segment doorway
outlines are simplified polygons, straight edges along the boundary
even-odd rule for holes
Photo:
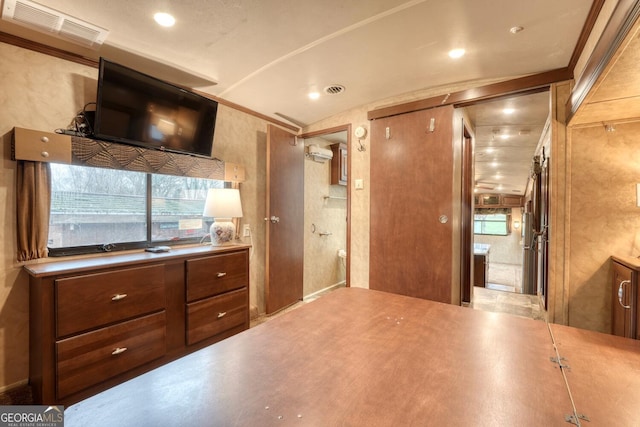
[[[529,277],[533,274],[524,265],[527,256],[537,250],[536,245],[526,241],[527,232],[536,231],[536,226],[530,214],[531,200],[535,195],[536,176],[532,173],[534,168],[534,158],[550,140],[550,94],[547,87],[530,92],[508,96],[464,107],[474,135],[474,185],[473,230],[474,252],[474,291],[478,288],[520,294],[537,295],[541,293],[536,285],[528,287],[528,283],[537,283],[537,277]]]
[[[350,137],[350,124],[301,135],[304,145],[305,154],[304,169],[304,263],[303,300],[310,300],[337,288],[348,286],[349,278],[350,193],[349,189]]]

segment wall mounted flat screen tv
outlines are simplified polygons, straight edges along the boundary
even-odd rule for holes
[[[93,127],[93,138],[134,145],[141,147],[188,154],[210,158],[212,151],[218,104],[217,102],[161,80],[101,58],[100,64],[95,117]]]

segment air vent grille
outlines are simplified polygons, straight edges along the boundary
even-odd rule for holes
[[[104,42],[109,33],[107,30],[85,22],[29,0],[5,0],[2,9],[2,19],[27,27],[51,34],[89,47],[96,47]]]
[[[64,19],[60,31],[61,35],[74,40],[77,42],[89,45],[90,46],[97,42],[100,36],[100,31],[88,27],[81,24],[76,23],[67,19]]]
[[[50,32],[56,32],[58,26],[59,16],[37,8],[22,2],[16,2],[15,7],[15,11],[13,15],[13,19],[27,25],[33,25]]]
[[[344,86],[340,85],[331,85],[324,88],[324,92],[327,94],[333,95],[342,93],[346,90]]]

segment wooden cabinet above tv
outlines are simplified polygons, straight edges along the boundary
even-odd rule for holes
[[[505,194],[476,194],[474,197],[474,203],[476,208],[501,208],[520,207],[524,206],[524,196]]]

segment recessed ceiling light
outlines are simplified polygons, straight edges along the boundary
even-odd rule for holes
[[[308,97],[313,100],[315,100],[319,99],[320,95],[320,93],[316,92],[312,92],[308,94]]]
[[[505,108],[504,110],[503,108],[503,113],[509,115],[514,113],[515,111],[515,109],[513,108]]]
[[[171,15],[167,13],[159,12],[155,14],[154,15],[154,20],[160,25],[166,27],[170,27],[174,25],[175,23],[175,18]]]
[[[448,52],[448,55],[452,58],[456,59],[462,57],[465,53],[465,49],[459,48],[455,49],[453,49]]]

